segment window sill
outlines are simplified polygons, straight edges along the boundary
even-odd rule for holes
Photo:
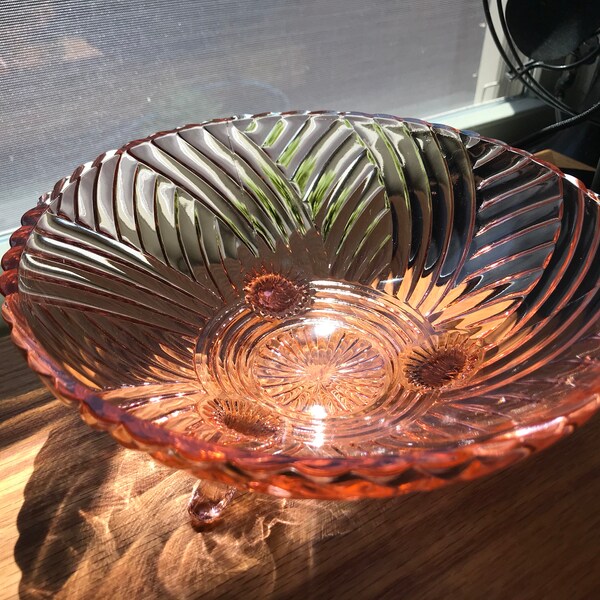
[[[509,143],[538,130],[552,121],[553,114],[551,109],[538,99],[522,96],[512,98],[500,99],[460,109],[434,115],[426,118],[429,122],[443,123],[462,130],[471,130],[486,136],[496,138]]]

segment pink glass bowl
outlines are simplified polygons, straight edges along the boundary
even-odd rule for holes
[[[599,406],[599,198],[574,179],[525,152],[476,134],[410,119],[350,113],[302,112],[237,117],[188,126],[133,142],[78,168],[25,215],[2,264],[3,314],[31,366],[57,397],[78,407],[85,422],[105,430],[125,446],[146,451],[161,462],[223,484],[281,496],[327,498],[383,497],[473,478],[505,466],[555,441],[586,420]]]

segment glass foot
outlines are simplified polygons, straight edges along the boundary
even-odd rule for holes
[[[223,512],[237,493],[236,489],[219,483],[199,480],[194,486],[191,497],[188,504],[188,512],[190,516],[191,524],[195,529],[201,529],[211,525],[221,520]]]

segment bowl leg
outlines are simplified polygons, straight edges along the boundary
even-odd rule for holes
[[[210,481],[199,480],[194,486],[191,497],[188,504],[188,512],[190,516],[191,524],[194,528],[199,529],[212,525],[221,520],[223,512],[237,493],[236,488]]]

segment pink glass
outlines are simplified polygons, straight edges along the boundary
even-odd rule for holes
[[[188,126],[131,143],[80,167],[25,215],[2,262],[3,314],[31,366],[59,399],[77,405],[85,422],[105,430],[127,447],[145,450],[161,462],[213,482],[196,488],[189,508],[196,524],[213,522],[233,496],[227,485],[285,497],[344,498],[385,497],[473,478],[506,466],[554,442],[588,418],[599,407],[599,198],[579,182],[525,152],[474,134],[410,119],[349,113],[301,112],[238,117]]]

